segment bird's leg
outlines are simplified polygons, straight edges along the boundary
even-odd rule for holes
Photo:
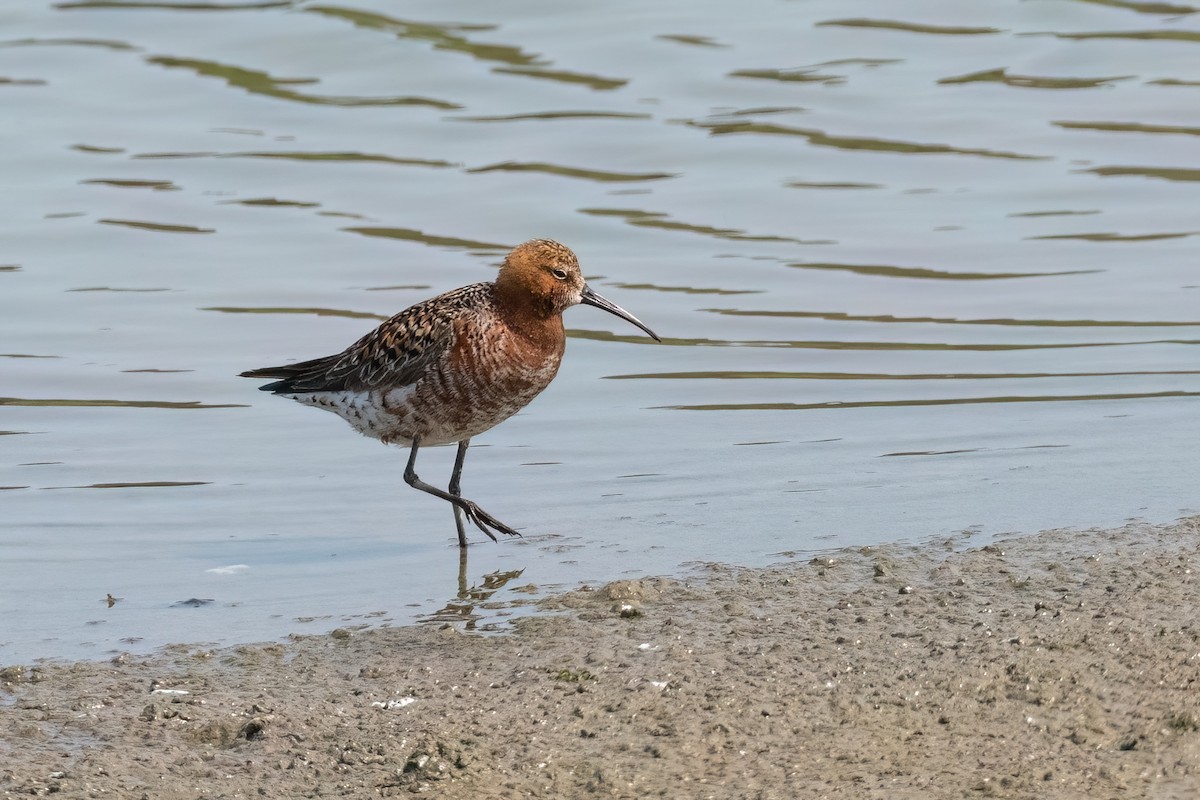
[[[419,478],[415,472],[415,462],[420,444],[419,440],[414,440],[404,475],[405,482],[412,487],[431,494],[452,503],[463,511],[468,519],[495,542],[496,538],[491,529],[498,531],[507,535],[520,536],[518,532],[490,515],[473,502],[464,498],[449,493],[426,483]],[[465,540],[460,540],[460,544],[465,544]]]
[[[449,486],[449,493],[456,497],[461,497],[461,473],[470,439],[464,439],[458,443],[457,454]],[[466,540],[461,508],[454,504],[453,508],[460,548],[466,548]]]
[[[461,600],[469,598],[469,594],[467,580],[468,550],[464,547],[460,547],[457,585],[458,589],[456,597]]]

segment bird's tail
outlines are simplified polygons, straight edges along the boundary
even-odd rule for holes
[[[274,378],[281,379],[258,387],[262,391],[267,391],[277,393],[289,393],[298,390],[296,384],[327,368],[330,359],[326,357],[288,365],[260,368],[239,373],[241,377],[254,378]]]

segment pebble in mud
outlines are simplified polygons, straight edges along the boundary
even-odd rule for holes
[[[652,579],[646,580],[624,580],[616,581],[606,584],[600,591],[601,596],[609,600],[627,603],[643,603],[660,595],[661,590]]]
[[[621,603],[614,607],[618,614],[621,618],[630,619],[643,616],[644,612],[640,605],[629,603]]]

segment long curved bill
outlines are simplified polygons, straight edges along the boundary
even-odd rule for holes
[[[645,332],[656,341],[662,342],[660,337],[638,319],[624,309],[601,296],[585,284],[582,290],[580,299],[581,303],[593,306],[609,312],[633,324]]]

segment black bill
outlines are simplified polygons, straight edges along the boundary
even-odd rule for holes
[[[580,299],[581,303],[593,306],[609,312],[633,324],[645,332],[656,341],[662,342],[660,337],[644,324],[631,314],[592,290],[589,286],[585,285],[582,290]]]

